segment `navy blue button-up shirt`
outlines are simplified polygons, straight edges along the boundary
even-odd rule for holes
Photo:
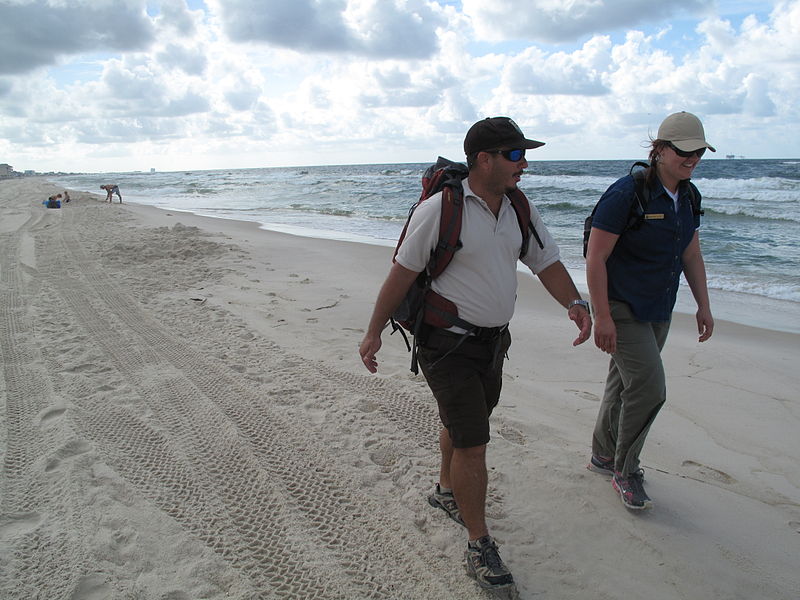
[[[629,175],[618,180],[602,195],[591,226],[620,236],[607,261],[609,299],[627,302],[637,320],[649,322],[669,322],[675,304],[680,276],[683,270],[682,256],[699,226],[699,215],[693,215],[687,181],[680,183],[678,208],[657,179],[650,188],[650,199],[640,228],[625,230],[634,198],[634,178]]]

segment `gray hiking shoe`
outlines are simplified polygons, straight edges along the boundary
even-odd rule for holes
[[[434,491],[428,497],[428,502],[432,507],[441,509],[453,520],[462,526],[466,527],[454,498],[452,492],[442,492],[439,484],[437,483]]]
[[[512,575],[501,559],[499,555],[496,543],[492,537],[488,535],[473,542],[469,542],[465,555],[467,572],[469,576],[474,578],[480,587],[489,590],[495,590],[511,587],[514,583]]]

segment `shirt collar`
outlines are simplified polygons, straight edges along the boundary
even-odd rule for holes
[[[462,184],[464,197],[470,196],[474,198],[480,199],[480,197],[475,194],[472,190],[469,184],[469,177],[463,179]]]
[[[480,202],[480,204],[484,206],[488,209],[488,206],[481,196],[479,196],[473,192],[469,184],[469,178],[464,178],[462,183],[464,198],[471,197]],[[506,206],[504,205],[510,204],[510,201],[507,195],[508,194],[504,194],[502,200],[501,206]]]

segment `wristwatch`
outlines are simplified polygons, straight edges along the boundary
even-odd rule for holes
[[[583,299],[575,299],[570,301],[568,305],[567,310],[571,309],[574,306],[579,305],[585,308],[590,313],[590,306],[588,301]]]

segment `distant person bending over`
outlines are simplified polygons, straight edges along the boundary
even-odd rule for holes
[[[122,197],[120,193],[118,185],[114,184],[107,184],[99,186],[100,188],[106,190],[107,194],[106,199],[108,202],[112,202],[112,196],[115,192],[119,198],[119,202],[122,203]]]
[[[522,246],[522,233],[508,194],[514,192],[526,166],[525,150],[540,147],[543,143],[525,138],[516,124],[505,116],[475,122],[466,135],[464,147],[470,174],[463,182],[462,244],[441,276],[433,280],[433,290],[456,305],[459,317],[474,326],[470,329],[441,329],[427,325],[420,337],[419,364],[438,405],[442,428],[439,437],[441,460],[439,482],[427,500],[468,530],[467,570],[483,588],[498,589],[513,586],[513,577],[499,556],[496,543],[489,534],[485,517],[487,484],[486,449],[489,438],[489,418],[500,398],[503,360],[512,340],[507,326],[513,314],[517,289],[516,263]],[[381,332],[420,272],[424,270],[438,239],[442,197],[441,191],[417,206],[394,262],[380,292],[359,352],[365,367],[374,374],[379,366],[375,357],[381,346]],[[581,330],[573,345],[583,343],[592,333],[587,301],[582,300],[561,260],[558,247],[544,225],[536,208],[531,204],[531,220],[544,245],[542,249],[533,239],[521,261],[537,275],[551,295],[566,309],[568,316]]]
[[[652,502],[645,492],[639,457],[649,430],[666,399],[665,375],[660,353],[666,340],[682,271],[697,303],[696,318],[700,342],[706,341],[713,334],[714,324],[710,308],[705,269],[699,241],[699,216],[692,207],[691,196],[700,194],[688,182],[706,149],[715,150],[705,139],[703,126],[697,117],[685,111],[669,115],[659,127],[657,138],[652,141],[645,184],[649,189],[649,201],[639,227],[628,228],[635,192],[634,178],[629,175],[612,184],[600,199],[593,219],[586,260],[587,280],[595,317],[594,339],[598,348],[611,355],[605,390],[594,430],[589,470],[612,476],[612,484],[627,508],[640,510],[652,508]]]

